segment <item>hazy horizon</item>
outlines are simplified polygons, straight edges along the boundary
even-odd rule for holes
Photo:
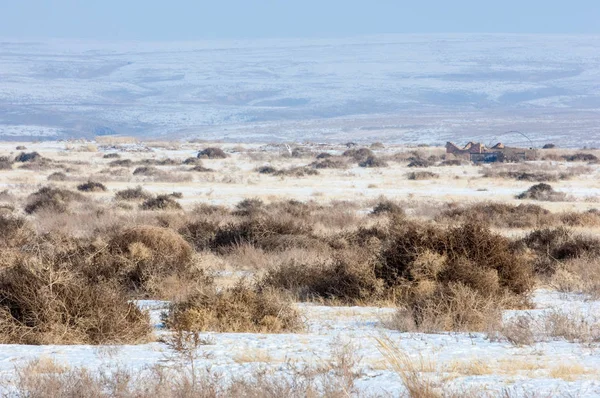
[[[491,3],[472,0],[456,0],[452,2],[433,0],[410,3],[390,0],[371,2],[356,0],[342,0],[289,2],[269,0],[225,0],[217,2],[185,0],[167,2],[156,0],[130,0],[126,2],[111,0],[100,2],[82,2],[74,0],[24,0],[2,4],[0,15],[0,37],[23,38],[61,38],[107,40],[173,41],[183,40],[228,39],[332,38],[387,34],[469,33],[574,34],[600,34],[600,3],[593,0],[580,0],[567,2],[556,0],[530,0],[526,2],[511,0]]]

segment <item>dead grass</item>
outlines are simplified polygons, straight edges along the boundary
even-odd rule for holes
[[[0,270],[0,316],[2,320],[0,328],[0,341],[5,344],[134,344],[148,341],[151,331],[148,315],[140,311],[125,295],[118,287],[108,283],[92,283],[62,260],[60,254],[50,256],[46,253],[43,257],[19,256],[12,266]]]
[[[293,307],[291,301],[273,290],[253,288],[241,281],[232,288],[218,290],[211,290],[207,289],[192,296],[183,301],[172,304],[164,319],[166,326],[172,329],[191,331],[244,332],[261,333],[280,333],[300,330],[303,326],[298,313]]]
[[[67,211],[70,203],[74,201],[82,201],[84,197],[80,194],[66,189],[49,187],[43,187],[36,192],[29,196],[27,204],[24,209],[28,214],[44,211],[58,213],[63,213]]]
[[[131,201],[146,200],[151,198],[153,196],[148,192],[143,190],[142,186],[138,186],[134,188],[129,188],[116,192],[115,199],[120,200]]]
[[[544,201],[564,201],[566,198],[566,194],[562,192],[558,192],[553,189],[551,185],[544,183],[540,183],[530,187],[528,190],[516,196],[517,199],[526,199]]]
[[[139,207],[143,210],[166,210],[170,211],[177,210],[182,210],[181,205],[170,195],[158,195],[158,196],[151,198],[146,199]]]
[[[107,191],[107,189],[105,185],[99,182],[93,181],[86,181],[88,182],[78,185],[77,188],[78,190],[84,192],[103,192]]]

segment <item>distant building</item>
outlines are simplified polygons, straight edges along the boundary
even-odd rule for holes
[[[451,142],[446,142],[446,153],[451,154],[457,157],[476,162],[520,161],[525,160],[531,157],[533,151],[522,148],[508,147],[501,143],[498,143],[491,148],[487,148],[483,143],[468,142],[463,148],[461,148]]]

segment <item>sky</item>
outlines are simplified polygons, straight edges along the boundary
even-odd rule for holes
[[[403,33],[533,33],[600,34],[600,0],[507,0],[497,1],[473,0],[195,0],[0,0],[0,38],[68,38],[110,40],[146,40],[150,41],[173,40],[317,37],[335,37]]]

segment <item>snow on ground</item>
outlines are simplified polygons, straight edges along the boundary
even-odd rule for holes
[[[360,307],[338,307],[307,304],[297,304],[307,322],[305,332],[289,334],[207,333],[213,343],[199,348],[204,352],[197,361],[198,369],[207,367],[225,377],[246,375],[259,368],[266,368],[285,373],[287,364],[317,365],[331,359],[332,351],[341,345],[350,345],[357,361],[355,369],[360,375],[357,385],[361,392],[398,396],[404,389],[400,376],[391,369],[380,351],[377,338],[389,339],[421,369],[425,375],[439,381],[444,388],[459,391],[474,387],[483,388],[492,394],[499,393],[506,387],[518,396],[532,391],[541,396],[600,396],[600,352],[597,344],[580,344],[559,340],[550,340],[523,347],[516,347],[507,342],[490,341],[483,333],[442,333],[438,334],[406,333],[386,329],[381,322],[393,313],[394,308]],[[40,346],[0,345],[0,377],[10,380],[17,366],[36,358],[51,358],[59,363],[96,369],[118,366],[136,371],[167,361],[170,357],[169,350],[162,342],[133,346],[106,347],[80,346]],[[537,312],[551,309],[600,314],[600,301],[590,301],[581,296],[561,294],[545,290],[537,290],[533,298]],[[139,301],[139,307],[150,311],[157,335],[169,333],[161,328],[160,315],[169,303],[157,301]],[[507,311],[508,318],[524,311]]]

